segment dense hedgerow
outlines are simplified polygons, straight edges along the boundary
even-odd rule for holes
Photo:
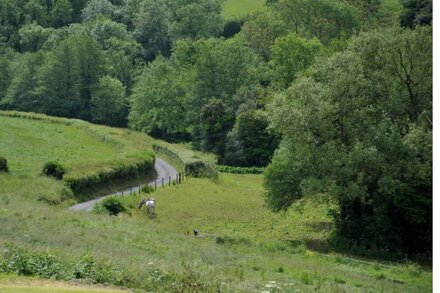
[[[51,176],[57,179],[61,180],[66,172],[66,170],[61,164],[61,163],[54,161],[48,161],[50,162],[46,162],[43,167],[43,173],[48,176]]]
[[[79,193],[89,188],[95,187],[113,180],[132,178],[136,178],[142,175],[146,175],[150,173],[154,166],[155,159],[154,156],[149,153],[143,153],[133,156],[125,158],[127,159],[110,162],[111,167],[95,171],[90,173],[68,174],[63,179],[75,194]]]
[[[197,161],[185,164],[185,174],[196,178],[214,178],[218,176],[218,171],[216,170],[214,165],[201,161]]]
[[[2,157],[1,155],[0,157],[0,172],[3,171],[7,172],[9,171],[6,158]]]
[[[261,167],[237,167],[222,165],[217,165],[216,167],[217,171],[225,173],[244,174],[261,174],[264,172],[265,168]]]

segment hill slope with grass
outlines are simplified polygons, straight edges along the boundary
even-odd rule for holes
[[[356,261],[349,257],[332,253],[325,241],[334,227],[327,211],[332,207],[330,203],[314,203],[306,201],[285,213],[271,213],[264,203],[263,176],[256,175],[221,174],[215,179],[190,178],[181,184],[159,189],[152,195],[146,194],[119,198],[125,212],[114,215],[67,211],[65,207],[68,201],[58,205],[43,198],[61,198],[65,192],[62,181],[41,175],[41,168],[45,161],[54,157],[64,163],[67,169],[94,161],[99,167],[110,158],[121,158],[138,152],[151,151],[152,145],[159,143],[177,154],[185,153],[182,160],[187,161],[204,158],[205,154],[194,154],[183,146],[158,142],[141,133],[94,125],[74,120],[60,119],[66,123],[57,123],[58,118],[44,117],[46,121],[24,118],[27,114],[20,113],[21,117],[0,116],[0,154],[8,159],[10,173],[0,172],[0,272],[7,273],[7,277],[0,278],[0,288],[10,288],[12,283],[5,281],[17,275],[30,275],[61,280],[79,280],[158,292],[196,292],[200,291],[243,292],[270,291],[284,292],[307,291],[342,292],[429,292],[432,288],[432,275],[431,270],[412,263],[395,264],[368,260]],[[138,209],[139,200],[154,195],[157,201],[155,217],[148,217],[143,209]],[[199,236],[194,238],[193,229],[199,230]]]
[[[222,15],[227,19],[241,19],[250,14],[258,10],[264,9],[266,1],[264,0],[226,0],[223,4]]]

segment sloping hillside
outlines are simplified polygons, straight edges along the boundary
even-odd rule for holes
[[[67,169],[94,162],[99,166],[109,158],[122,158],[138,152],[150,151],[154,140],[143,134],[121,129],[97,126],[79,121],[46,117],[44,121],[20,117],[0,117],[0,154],[9,159],[10,173],[0,172],[0,272],[13,273],[65,280],[85,279],[94,282],[158,292],[216,291],[237,292],[275,291],[280,292],[310,291],[319,290],[329,292],[378,291],[429,292],[432,285],[432,273],[414,264],[377,263],[370,260],[359,262],[339,254],[321,255],[327,250],[326,239],[332,230],[332,222],[327,213],[332,204],[303,202],[288,212],[275,214],[268,210],[264,202],[263,176],[259,175],[220,174],[217,179],[187,179],[182,184],[160,189],[154,193],[157,203],[155,216],[150,218],[137,206],[140,200],[151,195],[144,194],[126,197],[120,200],[126,211],[116,216],[92,213],[66,211],[69,200],[61,201],[68,194],[61,181],[41,175],[41,166],[46,160],[54,158],[64,163]],[[186,153],[186,159],[196,156],[182,146],[163,144],[179,153]],[[11,288],[11,284],[0,278],[0,288]],[[194,237],[193,228],[199,231],[198,237]],[[76,172],[81,175],[81,167]]]

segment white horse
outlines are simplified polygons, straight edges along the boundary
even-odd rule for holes
[[[153,216],[155,212],[156,200],[153,198],[146,198],[148,199],[143,199],[139,205],[139,210],[144,204],[147,208],[147,211],[149,216]]]

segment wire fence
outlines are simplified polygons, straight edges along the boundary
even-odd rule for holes
[[[183,172],[181,173],[176,173],[175,175],[166,177],[160,177],[149,183],[136,186],[117,192],[113,195],[127,196],[128,195],[140,194],[142,192],[147,192],[147,193],[158,190],[157,189],[157,188],[162,187],[180,184],[182,184],[183,181],[187,179],[187,178]]]

